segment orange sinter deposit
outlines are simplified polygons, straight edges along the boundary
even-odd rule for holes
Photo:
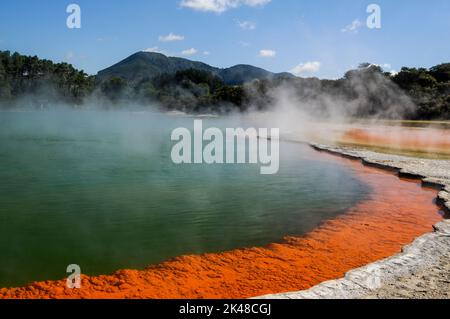
[[[227,252],[193,256],[186,256],[143,270],[122,270],[110,276],[82,277],[82,289],[67,289],[65,280],[53,282],[41,282],[22,288],[0,290],[0,298],[167,298],[246,298],[275,293],[303,290],[325,281],[342,277],[347,271],[393,255],[400,252],[402,247],[421,235],[432,230],[432,225],[443,219],[433,201],[436,196],[436,190],[422,188],[417,181],[401,180],[393,174],[374,168],[365,167],[359,162],[320,154],[318,159],[338,161],[350,166],[357,177],[364,180],[372,189],[371,196],[340,217],[326,222],[306,236],[297,238],[286,238],[283,242],[260,248],[238,249]]]
[[[417,152],[426,152],[450,155],[450,130],[446,129],[418,128],[393,127],[385,126],[383,127],[374,127],[366,129],[358,128],[350,129],[345,132],[338,141],[342,143],[356,144],[357,145],[378,147]]]

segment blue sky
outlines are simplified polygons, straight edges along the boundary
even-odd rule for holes
[[[92,74],[119,61],[135,52],[148,49],[161,51],[174,56],[182,56],[220,67],[227,67],[242,63],[255,65],[275,72],[294,71],[303,76],[317,76],[323,78],[338,78],[346,71],[364,61],[382,65],[388,70],[398,70],[403,66],[419,66],[428,67],[444,62],[450,62],[450,0],[440,0],[278,0],[77,0],[67,1],[17,0],[11,1],[1,0],[0,5],[0,50],[9,50],[59,61],[65,61]],[[66,7],[73,2],[81,7],[81,29],[69,29],[66,25]],[[365,11],[370,3],[377,3],[381,9],[381,29],[369,29],[365,23],[369,14]]]

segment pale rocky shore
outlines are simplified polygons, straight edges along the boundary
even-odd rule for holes
[[[434,226],[434,232],[421,236],[408,246],[404,247],[401,253],[358,269],[348,272],[344,278],[323,283],[308,290],[304,291],[264,296],[256,299],[417,299],[421,298],[426,299],[450,298],[450,220],[445,220]],[[395,171],[402,177],[421,178],[423,185],[435,187],[440,191],[437,200],[447,214],[450,213],[450,160],[432,160],[385,154],[349,147],[341,147],[313,144],[312,147],[319,151],[323,151],[354,159],[362,160],[364,164]]]

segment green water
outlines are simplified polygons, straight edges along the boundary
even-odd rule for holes
[[[80,264],[83,273],[91,275],[106,274],[122,268],[141,268],[184,254],[225,251],[236,248],[258,246],[280,241],[286,235],[302,235],[311,230],[322,222],[344,212],[368,194],[368,188],[351,174],[350,170],[340,164],[321,160],[319,155],[305,146],[281,143],[280,174],[269,176],[259,175],[259,165],[174,165],[170,158],[171,147],[170,134],[172,129],[180,126],[192,128],[193,119],[146,113],[98,113],[90,112],[12,113],[4,112],[0,117],[0,287],[19,286],[33,281],[65,278],[67,264]],[[205,120],[204,126],[231,126],[232,120]]]

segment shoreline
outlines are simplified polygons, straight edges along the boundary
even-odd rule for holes
[[[42,298],[91,298],[198,299],[219,299],[224,298],[242,299],[278,292],[307,289],[328,280],[340,278],[349,270],[363,266],[399,252],[401,247],[409,243],[417,237],[432,230],[431,225],[441,220],[438,207],[431,202],[436,195],[436,190],[428,188],[421,188],[417,181],[402,181],[395,175],[376,168],[367,167],[356,161],[349,161],[323,152],[322,160],[337,162],[350,167],[355,174],[371,185],[373,195],[340,217],[327,221],[310,233],[302,237],[287,237],[281,242],[262,247],[257,247],[203,255],[183,256],[159,265],[151,266],[144,270],[121,270],[111,275],[92,277],[83,276],[82,290],[68,290],[65,285],[65,280],[34,283],[26,287],[9,289],[0,289],[0,298],[23,298],[27,299]],[[398,199],[398,193],[403,194],[402,198]],[[388,189],[385,185],[392,185]]]
[[[401,253],[359,268],[347,272],[343,278],[324,282],[307,290],[287,293],[266,295],[254,299],[385,299],[450,298],[450,220],[444,220],[434,225],[434,231],[421,236],[411,243],[403,248]],[[378,153],[350,147],[340,147],[310,143],[311,147],[320,152],[324,152],[354,160],[359,160],[366,166],[379,168],[395,173],[401,178],[408,178],[421,180],[423,186],[432,187],[439,190],[436,200],[436,205],[442,206],[446,214],[450,214],[450,161],[436,160],[430,160]]]

